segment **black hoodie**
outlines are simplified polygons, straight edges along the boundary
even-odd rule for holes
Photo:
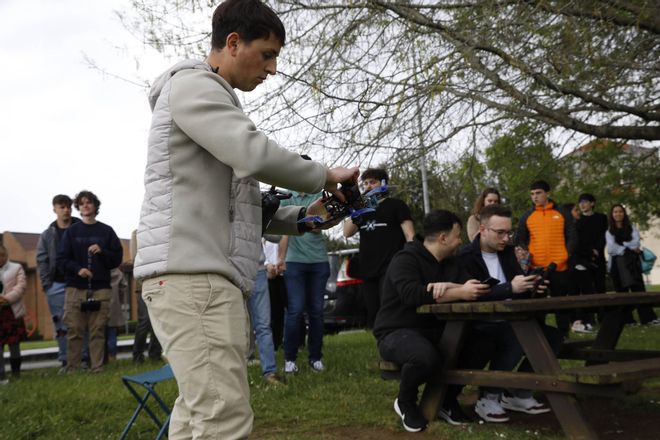
[[[437,329],[445,324],[429,314],[417,314],[416,310],[418,306],[434,303],[432,294],[426,290],[429,282],[451,282],[462,283],[467,280],[466,275],[460,269],[455,258],[451,257],[438,262],[434,256],[426,249],[421,241],[417,239],[405,244],[404,248],[393,257],[388,267],[381,296],[381,306],[376,316],[373,333],[376,338],[380,340],[392,331],[402,328],[413,328],[423,330]]]

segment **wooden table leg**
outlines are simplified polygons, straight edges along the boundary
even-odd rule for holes
[[[561,366],[547,341],[536,319],[521,321],[512,321],[511,324],[535,372],[545,374],[559,374]],[[592,427],[584,418],[578,402],[574,396],[566,394],[547,392],[546,395],[555,414],[566,436],[572,439],[597,439],[598,437]]]
[[[622,307],[615,309],[609,309],[604,311],[604,318],[596,338],[591,347],[595,349],[615,349],[625,324],[624,322],[626,311],[631,308],[626,307]],[[586,365],[601,364],[605,362],[595,361],[587,361]]]
[[[467,326],[467,321],[452,321],[447,322],[441,337],[438,348],[440,352],[442,360],[442,366],[438,372],[424,388],[420,405],[425,418],[430,421],[435,420],[438,412],[445,397],[447,385],[442,379],[444,371],[454,369],[457,365]]]

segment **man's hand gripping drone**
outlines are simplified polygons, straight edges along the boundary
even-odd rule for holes
[[[309,215],[299,220],[298,223],[313,223],[315,228],[320,227],[326,223],[345,218],[349,216],[356,225],[360,225],[364,214],[375,211],[379,202],[388,192],[388,188],[384,181],[382,185],[364,194],[360,193],[358,185],[353,182],[347,182],[340,185],[340,190],[347,202],[340,201],[336,196],[324,191],[321,201],[317,208],[312,211],[312,205],[308,211]]]

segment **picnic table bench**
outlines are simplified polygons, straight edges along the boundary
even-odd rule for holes
[[[565,434],[573,439],[597,439],[596,433],[583,416],[576,395],[616,397],[635,390],[643,380],[660,375],[660,351],[642,350],[620,350],[616,346],[624,326],[624,312],[639,304],[660,305],[660,293],[641,292],[637,293],[615,293],[562,297],[484,302],[470,302],[426,305],[418,308],[418,313],[431,313],[447,323],[438,347],[444,361],[442,367],[425,387],[421,403],[422,410],[427,420],[434,420],[449,384],[519,388],[534,390],[545,394]],[[505,320],[509,322],[533,368],[534,373],[478,370],[461,370],[456,368],[469,322],[476,320]],[[554,354],[538,323],[549,312],[582,308],[593,309],[604,308],[604,318],[595,339],[567,343],[559,355]],[[583,367],[562,368],[557,358],[584,360]],[[396,374],[397,365],[381,361],[380,368],[387,374]]]

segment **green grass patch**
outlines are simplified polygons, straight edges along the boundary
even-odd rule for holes
[[[349,438],[387,439],[403,437],[398,418],[391,408],[398,386],[397,381],[383,381],[373,367],[378,357],[374,339],[370,333],[358,332],[325,337],[324,352],[327,371],[319,374],[312,372],[304,363],[306,353],[301,353],[299,374],[289,378],[286,387],[264,387],[259,366],[250,366],[249,371],[252,404],[255,414],[254,432],[251,438],[294,440],[320,439],[335,440]],[[58,376],[56,368],[25,371],[21,379],[0,388],[0,406],[3,410],[3,425],[0,438],[22,440],[53,439],[117,439],[137,403],[121,383],[121,376],[159,368],[159,363],[147,363],[137,366],[128,361],[120,361],[107,367],[103,373]],[[524,423],[512,423],[501,426],[490,424],[474,424],[457,428],[441,422],[431,423],[427,432],[419,438],[486,439],[563,438],[563,434],[553,424],[536,427],[533,419]],[[649,404],[650,398],[660,402],[660,380],[646,381],[642,393],[619,399],[611,405],[624,411],[651,411],[656,420],[660,418],[660,405]],[[625,329],[620,342],[620,347],[633,348],[660,349],[660,327],[634,327]],[[142,414],[131,431],[129,439],[153,439],[157,430],[147,415]],[[177,395],[176,384],[171,381],[158,385],[159,393],[169,402],[173,402]],[[280,352],[277,363],[283,364]]]
[[[324,355],[327,371],[317,374],[306,366],[304,351],[299,360],[300,373],[289,378],[286,387],[264,387],[259,366],[249,367],[252,406],[255,414],[253,438],[271,440],[337,440],[347,437],[346,432],[373,433],[366,437],[353,436],[349,438],[387,439],[403,434],[399,420],[392,410],[392,403],[397,392],[398,382],[382,380],[373,365],[378,358],[375,341],[370,333],[356,332],[325,337]],[[56,368],[23,371],[21,379],[0,387],[0,404],[5,422],[0,433],[0,439],[24,440],[51,439],[117,439],[137,404],[121,382],[121,375],[138,373],[158,368],[161,364],[148,362],[138,367],[128,360],[109,365],[101,374],[82,374],[59,376]],[[557,426],[536,430],[532,421],[524,425],[510,424],[502,426],[474,424],[458,428],[439,422],[431,423],[426,433],[431,438],[464,439],[521,438],[564,438]],[[648,402],[660,402],[660,378],[646,381],[642,393],[617,399],[612,406],[660,419],[660,405]],[[660,350],[660,327],[639,326],[625,328],[619,344],[620,348]],[[150,419],[143,413],[130,432],[129,439],[153,439],[157,431]],[[177,395],[175,381],[158,384],[159,392],[167,402],[173,402]],[[20,344],[22,349],[50,346],[47,341]],[[283,364],[281,351],[278,355],[278,366]],[[575,338],[590,337],[571,335]]]

